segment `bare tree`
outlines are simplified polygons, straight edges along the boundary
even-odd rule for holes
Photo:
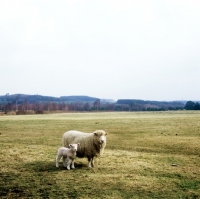
[[[99,110],[100,106],[100,99],[96,99],[98,100],[95,100],[94,104],[92,105],[94,105],[94,109],[97,110]]]

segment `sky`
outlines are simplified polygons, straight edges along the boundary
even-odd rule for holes
[[[59,97],[61,96],[82,95],[107,99],[135,99],[164,101],[183,100],[200,100],[200,0],[194,0],[70,0],[0,0],[0,95],[11,94],[34,94]]]

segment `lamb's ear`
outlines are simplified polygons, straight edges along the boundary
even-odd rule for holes
[[[105,132],[105,137],[107,134],[107,132]]]
[[[72,147],[72,144],[69,144],[69,147]]]
[[[80,146],[80,143],[76,144],[79,146]]]

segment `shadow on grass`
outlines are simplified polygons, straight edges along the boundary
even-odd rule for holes
[[[0,177],[1,181],[0,186],[0,195],[2,199],[13,198],[22,198],[31,197],[32,195],[31,191],[31,187],[29,187],[29,183],[30,182],[26,181],[26,176],[22,175],[21,173],[7,172],[2,172],[1,174],[0,172]]]
[[[62,170],[67,170],[67,168],[63,166],[63,165],[60,161],[59,166],[59,167],[58,169],[55,165],[55,162],[47,161],[33,161],[35,162],[27,163],[25,164],[24,167],[32,170],[36,172],[56,172]],[[87,166],[81,163],[75,163],[75,169],[80,169],[85,167]]]

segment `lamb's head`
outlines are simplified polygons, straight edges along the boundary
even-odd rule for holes
[[[79,145],[80,147],[80,143],[76,144],[69,144],[69,146],[71,150],[71,151],[76,152],[78,147]]]
[[[107,133],[103,130],[96,130],[94,133],[94,134],[96,137],[96,138],[100,144],[106,143],[106,137]]]

